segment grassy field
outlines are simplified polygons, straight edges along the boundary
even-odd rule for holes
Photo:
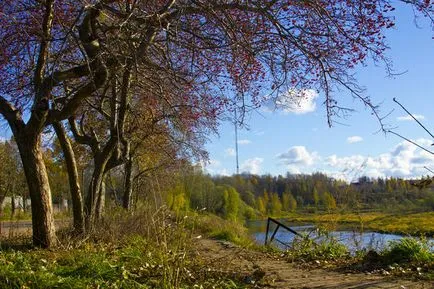
[[[256,248],[248,237],[247,230],[238,223],[221,219],[215,215],[207,214],[188,213],[183,216],[177,216],[170,212],[146,213],[125,216],[115,211],[102,223],[94,234],[80,239],[71,238],[68,234],[59,232],[60,246],[54,250],[42,250],[31,248],[29,239],[0,240],[0,288],[246,288],[250,288],[240,274],[227,273],[212,267],[212,263],[203,263],[194,250],[199,239],[210,238],[229,240],[241,245],[244,253],[254,259],[257,254],[251,248]],[[415,241],[409,240],[397,244],[388,251],[380,253],[378,266],[387,266],[394,262],[409,264],[411,268],[421,268],[423,278],[432,280],[428,272],[432,272],[434,256],[427,250],[425,245]],[[349,256],[346,249],[334,242],[326,242],[322,245],[301,243],[292,253],[287,251],[285,259],[294,259],[294,254],[299,254],[305,261],[332,260],[346,263],[353,262],[353,257]],[[330,225],[341,223],[352,224],[377,223],[391,217],[379,214],[356,215],[325,214],[323,215],[293,215],[292,220],[302,222],[319,222]],[[282,259],[282,252],[276,253],[266,250],[267,254],[276,254]],[[416,216],[407,216],[410,223]],[[427,214],[422,214],[420,218],[425,219]]]
[[[217,286],[212,288],[241,288],[236,280],[232,280],[227,276],[220,274],[213,275],[208,272],[205,277],[200,263],[196,262],[194,256],[189,255],[186,247],[182,248],[158,246],[147,239],[140,236],[132,236],[122,243],[115,244],[111,243],[101,243],[93,244],[87,242],[76,248],[59,249],[55,251],[39,250],[8,249],[0,251],[0,288],[210,288],[215,285]]]
[[[4,239],[0,238],[0,288],[132,288],[244,288],[243,282],[230,275],[212,270],[195,256],[194,242],[203,235],[212,235],[242,243],[247,237],[241,225],[223,220],[215,216],[197,216],[193,214],[186,216],[174,216],[170,211],[147,211],[134,215],[115,211],[106,218],[91,235],[79,238],[73,237],[66,231],[58,231],[59,246],[53,250],[32,249],[30,237]]]
[[[397,214],[399,213],[392,214],[377,212],[371,212],[369,213],[327,213],[305,214],[292,214],[284,216],[284,218],[291,222],[310,223],[322,224],[331,229],[339,227],[350,227],[356,230],[368,230],[401,234],[408,235],[417,235],[434,236],[434,212]]]

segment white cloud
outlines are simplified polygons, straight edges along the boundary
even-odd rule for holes
[[[390,177],[415,178],[428,173],[424,167],[425,166],[434,168],[434,155],[420,149],[410,143],[404,141],[399,143],[388,151],[375,156],[367,156],[358,154],[346,156],[339,156],[335,154],[327,156],[321,156],[317,153],[308,151],[304,146],[298,146],[292,147],[286,152],[276,156],[282,163],[286,165],[289,172],[300,173],[309,173],[313,167],[317,170],[321,171],[333,177],[350,181],[356,180],[362,176],[366,176],[374,178],[381,177]],[[433,143],[431,139],[417,139],[417,143],[425,145]]]
[[[414,119],[409,115],[405,115],[407,116],[401,116],[397,117],[397,120],[400,121],[411,121]],[[417,120],[421,120],[425,119],[425,116],[423,115],[417,114],[413,114],[413,115]]]
[[[303,114],[315,111],[316,107],[316,98],[318,97],[318,93],[315,90],[311,89],[297,90],[299,89],[289,89],[288,91],[278,96],[274,101],[275,102],[270,102],[267,106],[269,110],[276,109],[282,110],[283,112],[288,113]]]
[[[223,152],[225,153],[225,157],[230,157],[235,156],[236,153],[234,149],[232,148],[228,148]]]
[[[369,156],[354,155],[347,157],[338,157],[334,155],[327,157],[328,165],[336,169],[339,169],[347,175],[347,178],[352,178],[364,175],[372,177],[392,177],[390,176],[409,178],[418,177],[426,172],[423,167],[434,163],[434,156],[431,154],[420,149],[408,142],[401,142],[390,150],[391,151],[373,157]],[[431,141],[426,139],[419,139],[417,143],[431,143]]]
[[[416,140],[415,141],[415,142],[422,146],[429,147],[433,145],[433,140],[421,138]]]
[[[238,144],[240,145],[244,145],[251,144],[251,141],[246,139],[241,139],[243,140],[238,140]]]
[[[336,155],[332,155],[325,158],[325,165],[338,170],[345,174],[352,174],[359,170],[364,166],[367,161],[367,159],[363,156],[359,155],[355,155],[344,157],[339,157]]]
[[[254,158],[248,159],[243,162],[241,166],[241,172],[247,172],[253,174],[259,174],[261,170],[261,165],[263,162],[263,158],[256,157]]]
[[[288,165],[298,165],[307,166],[312,165],[315,160],[316,158],[317,160],[317,153],[315,152],[311,153],[303,146],[294,146],[290,148],[289,148],[287,152],[277,155],[277,158],[280,159],[283,164]]]
[[[363,141],[363,138],[359,136],[352,136],[347,138],[347,143],[351,144],[361,142]]]

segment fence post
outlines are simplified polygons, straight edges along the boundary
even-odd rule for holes
[[[266,246],[267,245],[268,235],[270,220],[270,218],[268,218],[267,221],[266,233],[265,237],[265,241],[264,245]]]
[[[279,228],[281,227],[285,229],[291,233],[298,236],[302,236],[297,232],[289,227],[278,221],[270,217],[268,217],[267,221],[267,225],[265,239],[264,245],[266,246],[273,241],[276,234]],[[270,227],[270,222],[272,222],[276,224],[276,227],[271,236],[270,240],[268,240],[269,231]],[[280,241],[276,239],[277,241],[282,242]]]

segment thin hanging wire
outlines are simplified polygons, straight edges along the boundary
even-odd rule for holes
[[[238,133],[237,116],[237,111],[235,107],[234,113],[234,117],[235,135],[235,140],[236,158],[236,173],[238,176],[239,172],[239,159],[238,142]]]

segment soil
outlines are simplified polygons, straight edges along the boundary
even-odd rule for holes
[[[275,254],[266,253],[240,247],[229,242],[206,239],[195,239],[196,253],[203,263],[210,270],[219,270],[222,272],[235,275],[253,288],[280,288],[291,289],[301,288],[306,289],[310,288],[335,289],[351,288],[356,289],[381,288],[395,289],[434,289],[434,283],[425,281],[416,281],[397,279],[397,277],[383,276],[378,274],[360,273],[344,273],[331,270],[333,269],[314,268],[294,263],[290,263],[281,259]]]

